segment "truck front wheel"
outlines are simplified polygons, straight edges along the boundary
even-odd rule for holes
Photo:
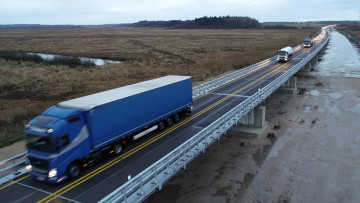
[[[81,169],[80,164],[77,162],[73,162],[68,168],[68,174],[70,179],[75,179],[80,175]]]

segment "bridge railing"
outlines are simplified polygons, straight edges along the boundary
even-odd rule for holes
[[[8,159],[0,162],[0,186],[3,182],[7,182],[6,181],[1,179],[5,177],[8,175],[12,174],[16,175],[19,174],[21,169],[25,167],[25,163],[26,153],[23,153]]]
[[[288,80],[312,59],[325,45],[329,41],[329,36],[327,33],[326,36],[319,47],[304,59],[292,67],[286,72],[231,110],[178,147],[155,163],[101,200],[100,202],[140,202],[158,189],[160,190],[163,184],[183,168],[186,168],[187,164],[214,142],[219,139],[221,135],[225,134],[227,130],[237,123],[240,119],[273,93],[277,89]]]

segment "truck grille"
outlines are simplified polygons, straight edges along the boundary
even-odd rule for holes
[[[28,157],[28,158],[30,162],[33,167],[47,171],[49,170],[49,166],[48,162],[35,158],[31,157]]]

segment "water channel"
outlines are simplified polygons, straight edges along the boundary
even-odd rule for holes
[[[78,57],[82,63],[91,62],[98,66],[100,66],[104,65],[108,63],[120,63],[122,62],[118,61],[103,59],[93,58],[83,57]],[[53,60],[56,57],[66,57],[68,56],[60,55],[51,54],[35,53],[29,53],[27,54],[33,55],[37,55],[41,57],[43,59],[49,61]]]
[[[337,75],[347,77],[360,77],[360,57],[359,48],[355,45],[350,43],[350,41],[343,35],[336,31],[331,32],[331,38],[322,61],[318,63],[315,69],[314,74],[318,75],[327,76]]]

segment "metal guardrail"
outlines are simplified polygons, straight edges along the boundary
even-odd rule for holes
[[[187,164],[214,142],[219,139],[222,134],[226,133],[227,130],[237,123],[237,122],[257,105],[270,95],[304,66],[325,46],[329,39],[329,35],[327,34],[321,45],[314,51],[300,62],[295,65],[276,79],[221,117],[168,154],[152,165],[101,200],[100,203],[111,202],[141,202],[157,189],[161,189],[163,184],[183,168],[185,169]]]
[[[19,170],[25,167],[25,162],[24,158],[26,158],[27,154],[25,153],[23,153],[8,159],[0,162],[0,168],[3,168],[0,171],[0,179],[3,178],[8,175],[13,174],[17,174],[21,172]],[[1,184],[2,180],[1,182],[0,180],[0,186]],[[16,161],[21,160],[18,162]],[[2,167],[6,167],[4,168]]]

